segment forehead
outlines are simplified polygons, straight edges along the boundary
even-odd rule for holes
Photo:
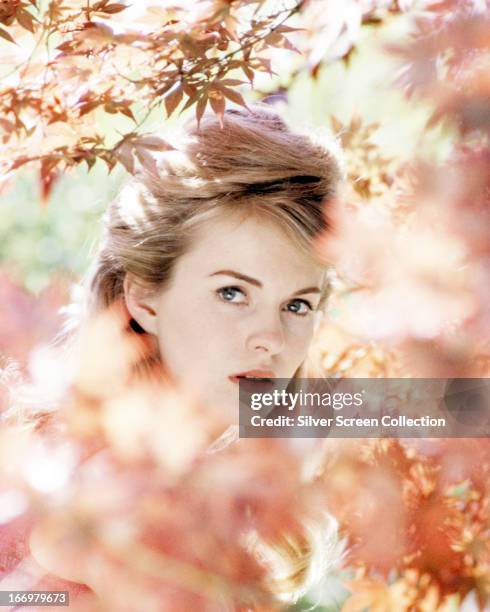
[[[224,268],[242,272],[264,281],[288,278],[293,281],[307,280],[314,283],[319,283],[324,274],[324,268],[294,242],[286,233],[279,223],[261,216],[254,215],[248,216],[230,214],[218,216],[204,221],[195,228],[189,250],[181,259],[182,266],[189,272],[211,273]]]

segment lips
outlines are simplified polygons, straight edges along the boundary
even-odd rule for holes
[[[246,394],[257,393],[269,393],[273,391],[277,382],[273,371],[264,369],[255,369],[236,374],[229,377],[229,378],[234,384],[239,385],[240,390]]]
[[[260,369],[255,369],[229,376],[229,379],[237,385],[240,379],[256,380],[257,382],[262,381],[269,382],[276,376],[272,370]]]

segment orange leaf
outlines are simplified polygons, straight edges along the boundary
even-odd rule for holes
[[[226,87],[221,87],[220,89],[226,97],[227,98],[239,105],[243,106],[248,109],[248,107],[245,101],[240,93]]]
[[[109,14],[113,14],[118,13],[128,8],[126,5],[118,3],[110,5],[109,5],[103,8],[100,12],[103,12]]]
[[[129,107],[121,105],[118,109],[118,111],[126,116],[136,122],[136,120],[132,111]]]
[[[27,10],[20,8],[16,12],[16,17],[19,24],[25,29],[33,33],[35,30],[33,23],[35,19]]]
[[[243,84],[247,84],[246,81],[241,80],[237,79],[224,79],[219,81],[215,82],[215,85],[223,86],[221,85],[230,86],[234,86]]]
[[[4,38],[6,40],[15,44],[17,44],[10,34],[9,33],[9,32],[1,28],[0,29],[0,37]]]
[[[223,117],[225,109],[225,99],[223,95],[217,96],[210,96],[209,98],[211,107],[215,113],[219,117],[220,126],[223,127]]]
[[[341,121],[336,118],[336,117],[332,115],[331,120],[331,124],[334,132],[337,134],[342,131],[344,127]]]
[[[254,76],[254,72],[253,71],[249,66],[244,63],[242,65],[242,69],[246,75],[252,85],[253,85]]]
[[[164,98],[164,102],[167,114],[169,118],[181,101],[183,97],[183,92],[182,85],[180,82],[177,87],[173,88],[168,92]]]
[[[201,90],[197,90],[191,95],[189,97],[181,112],[185,110],[191,106],[199,99],[202,94],[202,88]]]
[[[204,113],[208,100],[208,96],[207,94],[203,94],[201,98],[199,100],[196,106],[196,117],[198,126],[199,128],[200,121]]]
[[[57,168],[58,160],[48,158],[41,161],[40,177],[41,185],[41,200],[44,206],[45,205],[52,191],[53,186],[59,174]]]
[[[98,100],[93,100],[84,104],[80,107],[79,116],[81,117],[86,114],[97,108],[101,105],[102,101]]]

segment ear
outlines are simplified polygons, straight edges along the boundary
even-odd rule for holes
[[[157,335],[157,314],[156,305],[157,297],[154,292],[147,287],[133,274],[127,273],[123,282],[124,293],[126,306],[132,318],[149,334]]]

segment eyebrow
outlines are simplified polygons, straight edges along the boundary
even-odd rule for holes
[[[263,287],[263,284],[258,280],[249,276],[233,270],[219,270],[209,275],[209,276],[224,275],[230,276],[251,284],[261,288]],[[310,286],[312,287],[307,287],[296,292],[294,292],[294,295],[301,295],[311,293],[321,293],[321,289],[315,286]]]

